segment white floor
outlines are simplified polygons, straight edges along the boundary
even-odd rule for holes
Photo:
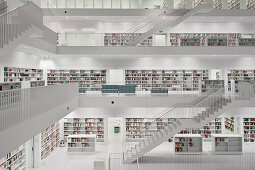
[[[45,159],[41,161],[41,166],[38,168],[30,169],[33,170],[94,170],[93,164],[94,160],[101,159],[105,159],[106,161],[106,166],[108,170],[108,162],[109,154],[112,153],[121,153],[121,147],[122,147],[120,143],[110,143],[108,144],[98,144],[96,147],[96,153],[91,154],[85,153],[68,153],[66,147],[58,148]],[[145,155],[149,157],[152,156],[169,156],[173,155],[173,143],[163,143],[163,144],[159,146],[153,150],[149,152],[149,153]],[[209,152],[211,147],[211,143],[209,142],[204,142],[203,148],[204,152]],[[244,152],[254,152],[255,147],[255,143],[254,142],[253,147],[250,147],[251,145],[244,146]],[[174,168],[172,163],[171,168],[180,170],[180,167],[178,167]],[[166,164],[165,166],[167,167],[170,166]],[[154,166],[152,163],[150,166]],[[197,168],[195,167],[194,166],[194,170]],[[162,167],[164,166],[162,163]],[[147,170],[150,169],[149,167]],[[250,149],[253,148],[252,150]]]

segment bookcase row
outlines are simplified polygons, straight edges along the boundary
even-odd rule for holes
[[[0,159],[0,169],[3,170],[25,170],[26,166],[26,150],[24,145],[22,145],[15,150],[7,154],[6,155],[6,156]]]
[[[96,141],[99,142],[104,142],[105,136],[104,119],[102,118],[64,118],[64,136],[66,140],[69,135],[82,134],[95,134],[96,136]]]
[[[59,144],[60,138],[59,122],[56,122],[47,128],[42,132],[41,133],[41,159],[45,159],[50,153],[54,151]]]
[[[106,70],[48,70],[47,73],[47,79],[48,85],[60,84],[71,83],[79,83],[79,91],[80,93],[84,93],[87,91],[101,91],[103,83],[104,84],[106,84]]]
[[[34,69],[26,68],[8,67],[4,67],[4,82],[14,82],[31,81],[36,81],[43,80],[43,70],[41,69]]]
[[[68,148],[68,152],[95,152],[96,139],[96,135],[92,134],[77,134],[75,135],[69,135],[67,138]]]

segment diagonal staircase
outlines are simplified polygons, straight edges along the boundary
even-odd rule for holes
[[[161,144],[178,133],[182,130],[186,128],[199,128],[213,120],[226,112],[230,108],[237,106],[246,106],[248,101],[252,101],[252,104],[254,104],[254,93],[255,87],[253,83],[242,82],[238,84],[238,88],[234,90],[239,93],[232,94],[225,92],[225,88],[221,88],[217,90],[213,90],[206,95],[202,97],[194,105],[189,108],[188,112],[194,112],[198,111],[198,114],[194,118],[184,119],[175,119],[175,121],[169,125],[165,126],[161,129],[153,133],[149,136],[135,143],[129,142],[126,138],[123,142],[123,163],[129,164],[133,162]],[[178,108],[172,108],[158,118],[169,118],[168,115],[172,112]],[[148,125],[141,130],[145,131],[151,127]],[[199,112],[198,108],[202,108],[201,107],[205,108],[204,110]]]
[[[156,32],[165,28],[166,27],[172,28],[176,26],[184,21],[188,18],[198,13],[208,13],[213,9],[213,5],[208,3],[209,4],[200,4],[195,6],[194,9],[183,11],[183,9],[178,9],[178,11],[176,13],[177,17],[178,15],[182,15],[177,19],[173,21],[171,20],[163,20],[147,30],[144,34],[133,41],[126,45],[130,46],[134,46],[143,41]],[[141,24],[136,27],[135,32],[132,33],[134,33],[141,29],[147,25],[151,24],[149,23],[144,24],[146,25]],[[160,16],[161,15],[156,15],[156,16]],[[190,3],[194,3],[193,1]],[[155,15],[154,18],[155,19]],[[139,26],[141,27],[138,27]]]

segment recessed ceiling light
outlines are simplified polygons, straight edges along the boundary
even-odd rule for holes
[[[88,17],[86,16],[83,18],[88,19]]]
[[[29,47],[26,46],[23,48],[27,49]]]
[[[164,17],[166,16],[162,17],[164,19],[167,17]]]
[[[70,17],[67,17],[69,16],[65,17],[67,19]]]

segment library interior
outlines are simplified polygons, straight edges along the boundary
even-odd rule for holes
[[[0,170],[158,170],[255,170],[255,158],[255,0],[0,0]]]

